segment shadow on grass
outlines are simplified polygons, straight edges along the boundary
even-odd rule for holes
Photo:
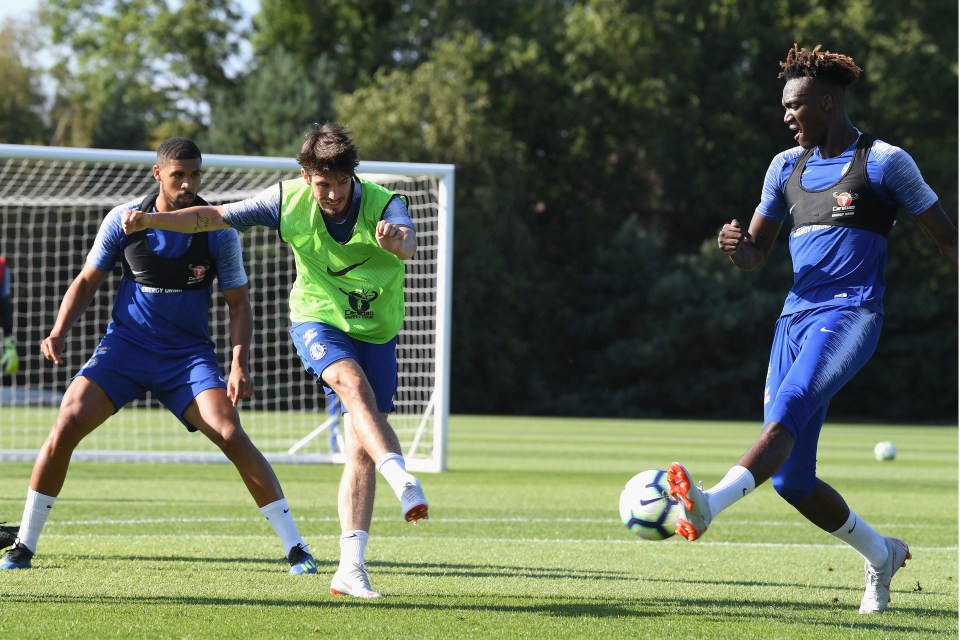
[[[543,616],[558,618],[633,619],[664,619],[666,610],[674,625],[686,619],[692,624],[735,622],[750,617],[755,623],[759,618],[774,624],[807,628],[811,620],[835,613],[847,614],[824,623],[841,628],[856,627],[874,632],[881,638],[894,633],[907,634],[925,634],[930,630],[902,622],[905,615],[921,617],[938,626],[948,619],[955,620],[955,611],[900,606],[895,612],[880,616],[860,616],[853,610],[831,611],[818,602],[792,603],[768,600],[697,599],[669,598],[643,599],[601,595],[574,597],[532,595],[425,595],[409,596],[389,594],[384,599],[370,600],[323,594],[316,599],[223,597],[194,595],[165,596],[143,595],[58,594],[54,595],[10,593],[0,589],[0,595],[7,606],[44,604],[107,607],[196,607],[207,608],[234,607],[340,609],[346,606],[371,607],[378,611],[418,611],[448,615],[454,614],[461,618],[477,615],[501,614]]]
[[[468,613],[477,612],[542,615],[560,618],[574,617],[615,618],[662,618],[667,611],[672,619],[731,621],[748,617],[778,624],[805,626],[812,619],[839,616],[822,624],[869,629],[883,636],[887,633],[927,633],[930,629],[903,623],[906,616],[921,618],[938,627],[956,621],[956,609],[902,605],[909,593],[895,593],[893,606],[887,615],[861,616],[855,612],[860,586],[815,586],[766,580],[705,580],[685,578],[649,578],[626,572],[496,564],[376,562],[370,564],[371,571],[429,577],[435,580],[442,577],[475,579],[514,578],[525,580],[583,580],[582,596],[543,595],[539,590],[526,595],[472,592],[464,595],[387,593],[386,599],[370,601],[326,594],[327,572],[332,573],[337,563],[320,561],[320,576],[289,579],[302,585],[314,581],[320,593],[305,601],[292,594],[287,598],[237,598],[195,595],[163,596],[138,596],[5,593],[0,583],[0,596],[6,604],[25,603],[162,606],[229,606],[310,607],[374,606],[378,609],[394,609]],[[256,575],[271,573],[275,579],[285,580],[286,563],[279,559],[242,557],[146,556],[112,554],[104,556],[70,554],[36,564],[30,572],[68,570],[73,562],[135,562],[139,570],[168,570],[171,563],[186,565],[216,565],[232,572],[245,567]],[[662,585],[697,585],[705,588],[699,597],[619,596],[617,583],[652,583],[662,592]],[[726,588],[757,587],[781,594],[792,589],[824,593],[824,597],[791,602],[778,598],[733,599],[710,596],[712,586],[719,595]],[[838,593],[856,592],[848,599],[829,601]],[[914,592],[911,598],[924,597]]]

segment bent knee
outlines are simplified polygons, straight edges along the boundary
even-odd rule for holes
[[[212,432],[208,437],[218,446],[225,450],[240,451],[249,447],[252,447],[252,443],[243,430],[228,422],[222,424],[212,425]]]
[[[321,376],[325,384],[336,392],[342,399],[356,396],[362,393],[367,383],[362,370],[353,360],[340,360],[324,370]]]
[[[816,481],[815,475],[794,476],[780,475],[775,474],[772,479],[772,484],[777,494],[790,504],[795,505],[802,501],[811,495],[814,490]]]

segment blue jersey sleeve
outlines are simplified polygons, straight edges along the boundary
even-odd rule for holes
[[[778,221],[784,221],[789,214],[785,196],[785,185],[793,166],[802,152],[802,148],[798,146],[776,155],[771,162],[765,174],[760,203],[756,207],[755,213],[763,217]]]
[[[224,212],[223,220],[232,227],[241,232],[255,226],[264,226],[275,229],[279,228],[281,197],[280,187],[278,183],[245,200],[223,205]]]
[[[211,232],[211,255],[215,258],[217,265],[217,277],[221,290],[228,290],[246,285],[248,281],[243,262],[242,251],[239,234],[235,229],[226,229]]]
[[[402,199],[394,196],[388,204],[381,217],[385,221],[393,224],[415,228],[407,208]]]
[[[908,215],[917,215],[924,212],[937,202],[938,196],[926,183],[912,157],[902,149],[884,142],[877,140],[871,150],[871,159],[875,161],[880,168],[880,190],[887,193]]]
[[[115,207],[108,213],[101,224],[93,245],[87,257],[87,262],[96,268],[105,271],[112,271],[125,246],[126,238],[122,226],[122,213],[128,209],[139,207],[142,198]]]

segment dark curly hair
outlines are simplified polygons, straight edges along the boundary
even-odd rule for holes
[[[308,133],[297,157],[298,163],[310,174],[329,172],[345,175],[354,175],[359,162],[359,153],[347,130],[342,124],[327,122],[322,125],[314,124],[312,130]]]
[[[818,45],[811,51],[800,47],[795,43],[792,49],[788,52],[786,60],[780,63],[782,70],[777,77],[786,80],[806,77],[837,84],[844,87],[853,83],[859,76],[862,69],[855,64],[852,58],[844,55],[821,50],[822,45]]]

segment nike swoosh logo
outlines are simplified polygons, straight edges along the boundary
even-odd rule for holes
[[[852,533],[855,529],[857,525],[858,520],[856,518],[853,525],[847,532],[848,534],[852,534]]]
[[[142,275],[148,273],[148,271],[146,270],[139,271],[130,269],[134,275]]]
[[[789,211],[789,215],[792,215],[793,208],[794,209],[797,205],[799,203],[796,203],[790,207]]]
[[[284,514],[289,513],[289,509],[284,509],[283,512]]]
[[[824,327],[821,327],[820,331],[822,332],[837,333],[836,331],[828,329]]]
[[[332,276],[337,277],[345,275],[354,269],[362,265],[367,262],[371,258],[367,258],[361,262],[349,266],[341,270],[335,271],[331,270],[331,268],[327,265],[327,270],[328,274]]]

